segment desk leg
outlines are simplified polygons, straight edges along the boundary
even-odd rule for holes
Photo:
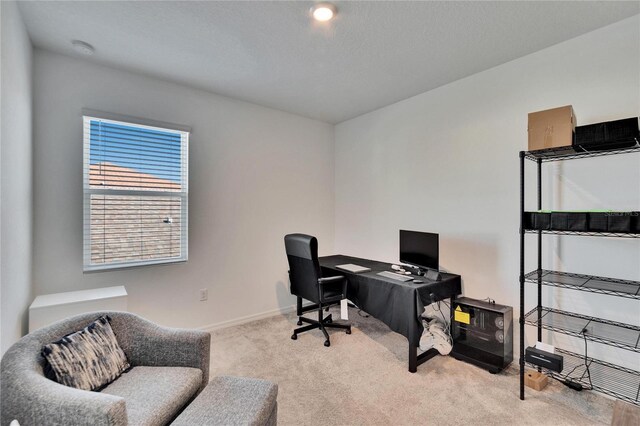
[[[450,320],[449,327],[450,334],[452,341],[453,339],[454,333],[454,304],[456,299],[455,295],[450,298],[450,315],[449,322]],[[453,346],[453,341],[451,342]]]
[[[409,372],[413,373],[417,372],[417,367],[425,362],[430,359],[439,354],[437,350],[432,348],[427,351],[417,355],[417,351],[418,347],[414,346],[409,342]]]
[[[428,360],[439,354],[437,350],[432,348],[425,352],[417,356],[417,347],[412,345],[409,341],[409,372],[413,373],[417,372],[417,367]],[[453,305],[455,301],[456,297],[454,296],[450,298],[450,305],[452,311],[453,309]],[[450,331],[453,336],[453,322],[451,319],[450,324]],[[450,315],[453,316],[453,310]]]
[[[409,343],[409,372],[414,373],[417,371],[417,347]]]

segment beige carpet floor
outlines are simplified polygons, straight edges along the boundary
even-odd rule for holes
[[[518,397],[519,382],[515,363],[504,373],[493,375],[481,369],[446,356],[438,356],[418,367],[418,373],[412,374],[407,371],[407,339],[392,332],[380,321],[359,316],[355,309],[350,309],[352,335],[336,330],[330,331],[331,347],[323,346],[324,338],[319,330],[303,333],[294,341],[289,338],[297,322],[295,315],[278,316],[212,332],[211,375],[251,376],[272,380],[279,384],[278,415],[279,425],[473,425],[568,425],[611,424],[613,401],[592,392],[574,392],[555,381],[543,391],[528,390],[526,401],[520,401]],[[338,310],[332,310],[334,318],[339,318]]]

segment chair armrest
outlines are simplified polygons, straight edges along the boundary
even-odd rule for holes
[[[318,284],[321,285],[330,284],[328,285],[340,283],[341,281],[346,280],[345,276],[339,275],[337,276],[324,277],[319,279],[318,280]]]
[[[318,293],[320,300],[324,303],[325,301],[331,303],[338,301],[347,297],[347,281],[346,277],[341,275],[325,277],[318,279]],[[331,286],[335,287],[340,284],[342,284],[341,292],[341,296],[332,296],[328,298],[325,298],[325,291],[326,286]]]
[[[200,369],[204,375],[201,390],[205,387],[209,380],[210,350],[210,334],[204,331],[188,329],[182,329],[163,327],[134,315],[120,315],[113,313],[111,322],[120,345],[127,356],[131,366],[168,366],[191,367]]]
[[[1,401],[2,425],[8,425],[14,418],[22,425],[68,425],[115,426],[126,426],[128,422],[125,401],[122,397],[72,388],[57,383],[33,371],[15,370],[11,371],[10,367],[3,366],[2,379],[0,389],[2,396]]]

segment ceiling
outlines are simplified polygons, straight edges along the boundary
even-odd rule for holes
[[[95,46],[95,54],[88,60],[185,84],[217,93],[332,123],[337,123],[498,65],[639,13],[640,2],[451,2],[337,1],[338,15],[334,21],[324,24],[313,22],[309,15],[310,2],[192,2],[143,2],[135,1],[41,2],[20,2],[20,8],[32,41],[36,47],[76,56],[69,42],[77,38]]]

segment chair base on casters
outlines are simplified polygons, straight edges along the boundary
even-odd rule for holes
[[[347,324],[334,324],[332,321],[332,315],[330,314],[326,317],[322,318],[320,309],[320,316],[321,320],[314,320],[307,318],[303,317],[299,317],[297,325],[300,325],[304,322],[310,324],[305,326],[295,329],[291,338],[292,340],[296,340],[298,334],[311,330],[316,329],[321,329],[325,337],[324,346],[329,347],[330,345],[330,341],[328,333],[326,328],[333,328],[342,329],[346,330],[346,334],[351,334],[351,326]]]

